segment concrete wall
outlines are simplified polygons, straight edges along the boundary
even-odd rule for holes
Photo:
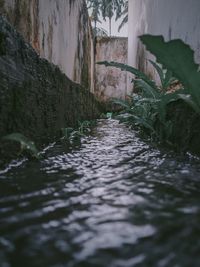
[[[58,139],[61,135],[61,128],[72,127],[76,126],[80,121],[97,118],[101,113],[99,104],[95,99],[94,95],[82,86],[73,82],[62,73],[59,68],[45,60],[40,58],[33,48],[27,43],[25,43],[21,35],[4,19],[0,15],[0,165],[10,151],[4,144],[2,137],[9,134],[18,132],[35,141],[38,146]]]
[[[145,33],[156,35],[163,35],[167,41],[168,40],[180,38],[194,49],[195,53],[195,58],[197,62],[200,62],[200,14],[199,16],[200,8],[200,0],[133,0],[129,0],[129,53],[128,60],[129,64],[133,66],[138,67],[143,70],[149,71],[152,74],[151,70],[147,67],[146,63],[145,58],[149,56],[145,52],[143,47],[138,41],[138,36]]]
[[[106,102],[113,98],[117,98],[124,99],[127,93],[127,74],[116,68],[108,67],[101,65],[96,65],[96,79],[95,94],[101,101]],[[97,39],[96,52],[96,61],[114,61],[127,64],[127,60],[128,42],[127,38],[115,37],[110,38],[106,37]]]
[[[6,15],[9,20],[22,34],[28,42],[30,42],[40,55],[50,61],[59,66],[62,71],[72,80],[83,85],[88,88],[90,87],[92,92],[94,89],[94,59],[92,33],[88,15],[86,5],[84,0],[4,0],[0,0],[0,12]]]

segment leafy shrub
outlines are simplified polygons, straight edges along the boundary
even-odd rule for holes
[[[150,51],[156,57],[157,61],[164,66],[164,67],[172,72],[184,86],[185,90],[184,94],[180,94],[179,97],[181,99],[191,106],[199,115],[200,113],[200,80],[199,65],[195,63],[194,58],[194,52],[189,45],[185,44],[182,40],[173,40],[165,43],[163,36],[142,35],[144,36],[140,36],[140,39],[146,47],[148,51]]]
[[[110,66],[119,68],[122,70],[127,71],[135,75],[137,77],[133,81],[138,94],[134,94],[130,96],[128,101],[126,101],[115,99],[113,103],[119,104],[124,107],[125,111],[129,113],[129,116],[126,115],[123,121],[137,125],[148,131],[152,136],[156,136],[157,139],[162,140],[167,139],[170,134],[171,130],[170,122],[166,120],[166,106],[170,103],[177,100],[179,97],[177,92],[169,94],[167,93],[167,89],[175,79],[170,71],[166,71],[162,69],[159,65],[151,61],[150,62],[154,67],[158,73],[161,82],[161,86],[157,85],[155,81],[153,81],[145,74],[137,69],[122,63],[112,62],[103,61],[96,64],[102,64],[106,66]],[[157,129],[158,121],[163,126]]]
[[[81,137],[82,137],[90,133],[91,131],[91,127],[96,125],[96,121],[95,120],[89,121],[85,120],[87,121],[80,122],[79,120],[78,125],[78,127],[76,129],[68,127],[69,128],[62,128],[61,130],[63,138],[71,142],[72,144],[75,141],[80,141]]]
[[[163,69],[156,62],[149,61],[156,70],[160,79],[161,86],[157,85],[155,81],[151,80],[146,74],[133,67],[121,63],[104,61],[96,63],[107,66],[116,67],[134,74],[136,78],[133,80],[135,88],[138,94],[129,95],[129,101],[115,100],[115,103],[122,105],[129,114],[129,116],[125,116],[124,121],[131,122],[149,131],[151,135],[155,136],[160,140],[165,142],[170,139],[170,136],[172,132],[173,125],[171,121],[166,119],[167,109],[168,104],[181,100],[188,104],[196,113],[200,114],[200,79],[199,66],[194,61],[194,53],[189,46],[180,40],[174,40],[169,42],[165,42],[162,36],[143,35],[139,38],[150,52],[155,55],[157,62],[163,66]],[[168,93],[167,90],[175,80],[174,76],[179,80],[182,85],[181,89],[172,93]]]
[[[21,148],[21,151],[20,149],[19,154],[23,153],[24,151],[26,152],[33,157],[39,159],[40,157],[38,153],[38,151],[33,141],[30,140],[26,137],[20,133],[12,133],[2,138],[3,140],[14,141],[20,144]]]

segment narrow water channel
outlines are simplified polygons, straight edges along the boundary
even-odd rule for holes
[[[57,144],[46,152],[44,159],[40,161],[26,161],[20,166],[0,175],[0,267],[116,267],[200,267],[200,163],[194,159],[181,159],[153,148],[138,138],[135,132],[114,120],[100,120],[90,136],[84,138],[79,146],[70,149],[66,148],[63,142]]]

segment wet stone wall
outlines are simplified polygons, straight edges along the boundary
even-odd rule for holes
[[[29,44],[25,42],[23,38],[4,18],[0,16],[0,138],[6,135],[14,132],[18,132],[39,143],[44,142],[51,141],[60,136],[60,132],[63,127],[75,126],[78,120],[93,119],[99,116],[99,112],[98,103],[90,92],[80,85],[69,80],[57,67],[46,60],[40,58],[33,48]]]

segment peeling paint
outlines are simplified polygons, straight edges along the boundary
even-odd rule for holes
[[[96,81],[95,94],[101,102],[107,102],[113,98],[125,99],[127,92],[127,76],[126,72],[122,72],[120,69],[110,67],[108,68],[102,65],[96,65]],[[127,38],[108,38],[105,37],[97,39],[96,52],[96,62],[105,60],[110,61],[115,61],[127,64],[127,58],[128,42]]]

